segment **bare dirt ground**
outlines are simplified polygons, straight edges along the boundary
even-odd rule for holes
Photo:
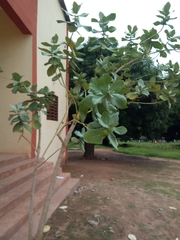
[[[128,234],[133,234],[139,240],[176,240],[180,240],[180,161],[167,160],[127,155],[117,153],[110,150],[102,149],[97,149],[95,153],[99,160],[82,160],[82,151],[69,151],[69,159],[67,165],[63,166],[63,172],[72,172],[72,177],[76,177],[80,178],[80,187],[76,193],[68,197],[60,206],[68,206],[65,210],[58,208],[47,223],[52,229],[44,235],[44,240],[52,240],[56,239],[69,240],[122,240],[129,239]]]

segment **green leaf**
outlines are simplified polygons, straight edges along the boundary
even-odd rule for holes
[[[116,18],[116,14],[114,13],[109,14],[106,18],[107,21],[109,22],[110,21],[114,21]]]
[[[107,130],[105,130],[102,128],[98,129],[91,129],[86,132],[85,132],[84,136],[84,140],[88,143],[97,144],[101,144],[103,139],[105,138],[108,133]]]
[[[136,25],[133,27],[132,33],[134,34],[138,29]]]
[[[83,26],[85,25],[81,26],[87,31],[89,32],[92,31],[92,27],[90,26]]]
[[[25,113],[23,114],[19,114],[19,116],[22,122],[30,122],[30,120],[28,114],[29,113]]]
[[[151,77],[150,82],[151,86],[155,85],[156,81],[156,79],[153,75],[153,77]]]
[[[101,118],[98,118],[98,122],[99,122],[101,126],[108,129],[109,127],[109,123],[110,119],[108,114],[106,112],[102,114],[104,115],[101,116]]]
[[[13,88],[14,87],[13,83],[8,84],[6,87],[9,88]]]
[[[16,73],[12,73],[13,80],[20,82],[19,81],[21,80],[22,76],[21,77],[18,73],[14,72]]]
[[[78,27],[74,24],[76,23],[68,23],[68,30],[69,32],[73,32],[77,31]]]
[[[171,5],[168,1],[163,8],[163,9],[167,16],[169,13],[169,12]]]
[[[85,145],[84,147],[85,143],[83,139],[79,139],[79,146],[82,151],[85,152]]]
[[[103,112],[103,114],[101,116],[102,121],[108,126],[109,126],[111,122],[110,123],[111,118],[109,114],[107,112]]]
[[[120,135],[122,135],[126,134],[127,130],[124,126],[118,126],[120,127],[115,127],[114,126],[113,131]]]
[[[114,126],[117,125],[117,124],[119,120],[119,112],[117,112],[113,114],[110,116],[110,126]]]
[[[114,134],[113,133],[109,133],[108,136],[108,138],[113,147],[116,149],[118,148],[118,143],[116,138]]]
[[[101,48],[101,45],[96,45],[92,47],[89,47],[88,49],[89,51],[93,51],[98,49]]]
[[[104,96],[104,94],[103,96],[100,92],[99,94],[93,96],[92,99],[92,103],[95,105],[103,102]]]
[[[141,79],[139,79],[138,82],[138,86],[144,87],[145,85],[144,86],[144,81]]]
[[[39,112],[35,112],[33,115],[33,119],[39,121],[40,119],[40,117],[38,113]]]
[[[17,111],[18,110],[17,107],[10,104],[10,106],[13,111]]]
[[[66,21],[61,20],[57,20],[57,23],[66,23]]]
[[[12,93],[15,94],[18,92],[18,87],[14,87],[12,90]]]
[[[46,42],[42,42],[40,43],[44,46],[51,47],[53,45]],[[64,22],[64,21],[63,20],[63,22]]]
[[[72,137],[71,140],[73,143],[78,144],[79,143],[79,139],[75,137]]]
[[[79,5],[74,1],[73,3],[72,12],[76,14],[78,13],[81,7],[81,5]]]
[[[110,87],[110,91],[113,91],[117,93],[121,92],[121,90],[124,86],[124,81],[120,80],[117,79],[117,80],[112,83]]]
[[[53,65],[51,65],[47,70],[47,75],[50,76],[54,75],[56,72],[56,67]]]
[[[28,87],[32,84],[30,82],[26,80],[27,81],[22,82],[23,85],[25,85],[25,87]]]
[[[83,37],[79,37],[77,40],[75,46],[76,44],[76,48],[77,47],[82,44],[85,38]]]
[[[93,83],[97,84],[97,86],[101,92],[105,95],[107,94],[108,85],[111,83],[112,79],[110,75],[106,73],[104,74],[98,79]],[[90,86],[92,86],[91,84]]]
[[[166,58],[167,57],[167,53],[163,51],[160,51],[160,56],[164,58]]]
[[[79,17],[86,17],[90,14],[86,13],[82,13],[84,14],[80,14]]]
[[[112,104],[113,104],[119,109],[126,109],[127,107],[127,100],[124,96],[120,94],[114,93],[113,95],[112,93],[111,100]]]
[[[10,114],[8,118],[9,121],[15,116],[18,114]],[[18,119],[19,119],[19,118],[18,117]]]
[[[137,99],[138,98],[138,94],[134,92],[131,92],[127,94],[126,97],[131,100]]]
[[[129,32],[131,32],[132,28],[129,24],[127,27]]]
[[[14,118],[13,118],[10,124],[12,125],[12,124],[16,122],[20,122],[20,118],[18,117]]]
[[[18,122],[18,123],[14,125],[13,130],[13,132],[22,132],[23,123],[22,122]]]
[[[37,87],[37,84],[33,85],[32,84],[31,89],[32,91],[36,91]]]
[[[158,21],[157,21],[153,23],[155,26],[161,25],[162,23]]]
[[[161,42],[155,41],[153,41],[151,42],[153,47],[158,49],[162,49],[163,48],[163,44],[159,43]]]
[[[36,111],[39,105],[38,102],[34,102],[30,104],[29,107],[28,107],[31,112]]]
[[[98,130],[101,126],[99,122],[97,121],[92,121],[94,122],[90,122],[88,125],[88,129],[94,129],[98,128]]]
[[[110,27],[108,27],[108,31],[112,33],[112,32],[116,31],[116,28],[112,26]]]
[[[179,71],[179,65],[177,61],[174,65],[174,69],[175,73],[178,73]]]
[[[41,127],[41,122],[36,120],[33,122],[33,128],[38,129],[42,128]]]
[[[57,43],[59,38],[57,34],[56,34],[51,38],[51,42],[55,44]]]
[[[32,129],[29,125],[25,124],[23,124],[23,127],[31,133],[32,133]]]
[[[75,135],[81,138],[83,138],[83,136],[81,132],[76,130],[74,133]]]
[[[80,119],[83,123],[87,115],[88,110],[92,107],[92,100],[91,102],[92,97],[90,96],[88,96],[84,98],[83,99],[80,103],[79,106],[80,115]]]
[[[92,17],[91,22],[97,22],[99,21],[95,18],[93,18]]]
[[[59,80],[62,75],[60,72],[59,74],[58,74],[52,78],[53,83],[54,82],[58,80]]]

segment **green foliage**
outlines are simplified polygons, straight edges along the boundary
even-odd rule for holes
[[[136,71],[136,77],[132,70],[140,63],[146,62],[150,64],[151,54],[164,58],[173,51],[180,50],[179,37],[175,35],[175,29],[169,22],[176,18],[171,17],[170,5],[169,1],[162,9],[157,16],[160,20],[154,23],[154,26],[150,30],[144,29],[142,35],[138,35],[138,27],[128,25],[126,34],[122,39],[127,45],[118,48],[118,42],[114,37],[108,35],[115,31],[115,27],[109,24],[115,20],[116,16],[113,12],[106,16],[100,11],[99,18],[92,18],[92,22],[98,25],[97,29],[93,29],[89,26],[85,26],[81,24],[81,18],[87,17],[88,13],[80,13],[82,7],[74,1],[71,14],[64,10],[71,19],[71,21],[67,21],[58,20],[57,22],[61,24],[66,23],[71,36],[66,36],[63,42],[59,44],[59,39],[56,33],[49,42],[42,42],[42,48],[39,48],[44,56],[48,57],[48,61],[44,64],[47,66],[47,74],[53,81],[57,81],[68,91],[69,103],[69,108],[73,106],[74,111],[70,117],[84,126],[83,130],[76,133],[82,144],[84,139],[85,142],[100,144],[106,136],[116,149],[118,144],[115,136],[125,134],[127,130],[120,122],[119,113],[133,103],[140,103],[149,98],[154,97],[150,101],[154,104],[158,102],[167,101],[170,107],[172,103],[176,101],[177,88],[180,80],[179,69],[179,64],[170,62],[156,71],[151,71],[145,77]],[[16,73],[13,76],[13,83],[8,85],[8,88],[12,88],[12,93],[26,93],[30,98],[22,103],[25,112],[33,112],[32,126],[38,130],[41,126],[39,116],[39,112],[48,108],[53,101],[53,93],[47,87],[37,90],[37,86],[33,86],[27,81],[22,82],[22,76]],[[80,36],[75,42],[73,39],[73,33],[78,32],[78,28],[83,28],[95,34],[97,33],[101,35],[99,38],[93,37],[89,39],[89,45],[84,43],[85,39]],[[66,59],[68,60],[71,71],[71,79],[70,90],[66,89],[65,81],[63,80],[62,73],[68,71],[61,61]],[[82,67],[90,52],[95,60],[91,66],[87,64],[85,68]],[[16,129],[21,130],[23,121],[28,118],[18,116],[18,125]],[[163,32],[166,38],[160,36]],[[159,75],[163,76],[159,82]],[[85,46],[86,51],[82,50]],[[89,122],[88,118],[92,119]],[[161,26],[160,30],[157,28]]]
[[[12,75],[12,79],[13,83],[7,84],[7,88],[11,89],[12,93],[14,94],[19,93],[17,92],[27,94],[30,100],[26,100],[17,104],[18,105],[10,105],[11,109],[12,109],[8,119],[9,120],[11,125],[15,124],[13,128],[13,132],[19,132],[23,133],[25,129],[32,133],[32,128],[36,129],[40,129],[41,127],[41,122],[39,113],[42,112],[40,111],[45,112],[53,102],[54,101],[54,97],[53,96],[54,92],[49,90],[50,89],[46,86],[38,90],[36,85],[30,85],[32,84],[28,81],[23,81],[21,76],[17,73],[13,73]],[[31,120],[28,113],[32,113],[32,118]]]

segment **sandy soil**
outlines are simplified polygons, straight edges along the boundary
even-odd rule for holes
[[[73,150],[69,151],[69,159],[67,164],[63,168],[63,172],[72,172],[72,177],[76,177],[80,178],[80,188],[72,195],[67,198],[60,206],[68,206],[65,210],[58,208],[47,223],[52,229],[44,235],[44,240],[62,239],[67,240],[112,240],[117,239],[121,240],[129,239],[128,234],[133,234],[137,240],[176,240],[180,240],[180,161],[159,159],[126,155],[103,149],[97,149],[95,153],[98,160],[83,160],[81,151]]]

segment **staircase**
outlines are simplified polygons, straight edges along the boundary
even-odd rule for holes
[[[28,239],[28,220],[29,214],[30,194],[31,190],[32,178],[34,167],[35,159],[29,159],[27,154],[0,154],[0,240],[24,240]],[[35,191],[34,209],[33,224],[33,235],[35,235],[37,231],[37,228],[41,213],[43,204],[46,196],[47,191],[50,181],[53,170],[53,163],[49,162],[45,162],[38,170],[37,181]],[[66,197],[74,192],[74,191],[79,185],[79,179],[72,179],[70,173],[63,173],[60,167],[58,176],[56,182],[54,190],[54,194],[52,198],[48,215],[47,220],[55,210]]]

